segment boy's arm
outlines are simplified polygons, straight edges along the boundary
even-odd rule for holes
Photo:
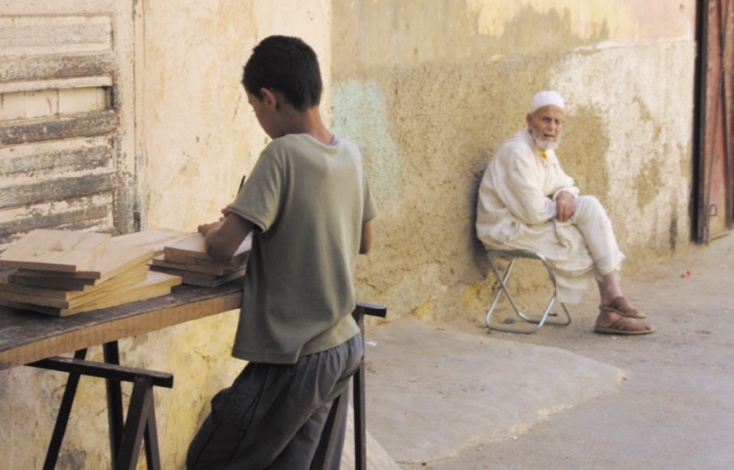
[[[363,223],[362,227],[359,254],[366,254],[370,251],[372,242],[372,236],[371,221]]]
[[[205,245],[207,253],[212,260],[226,260],[232,257],[244,240],[247,235],[253,230],[253,223],[235,214],[229,213],[220,221],[209,224],[200,225],[198,228],[199,233],[205,234]]]

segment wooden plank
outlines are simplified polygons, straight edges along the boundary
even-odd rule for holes
[[[144,277],[149,268],[145,261],[138,264],[129,266],[123,271],[115,274],[110,278],[101,279],[81,278],[77,278],[57,276],[47,277],[35,275],[41,271],[19,270],[9,276],[10,283],[37,289],[48,289],[64,291],[78,291],[89,292],[96,288],[100,288],[107,283],[113,283],[119,281],[118,276],[136,276]],[[7,291],[13,291],[13,289],[6,288]],[[26,273],[34,273],[29,275]]]
[[[181,284],[182,280],[179,276],[171,275],[149,271],[148,275],[146,280],[138,284],[129,287],[113,297],[108,297],[84,304],[76,308],[65,309],[59,312],[60,316],[64,316],[128,303],[168,294],[171,292],[171,288]]]
[[[234,271],[242,269],[244,263],[237,264],[223,263],[200,264],[190,263],[181,263],[168,261],[162,256],[157,256],[151,260],[151,266],[160,267],[180,270],[195,273],[199,273],[208,274],[216,276],[221,276],[229,274]]]
[[[74,214],[71,213],[67,223],[57,225],[47,224],[43,223],[43,219],[39,216],[39,223],[35,227],[30,224],[24,232],[26,233],[31,230],[35,229],[39,227],[79,231],[89,231],[101,233],[110,233],[115,229],[109,223],[108,218],[98,219],[91,219],[89,220],[73,218]],[[7,237],[0,240],[0,251],[6,249],[19,239],[22,234],[12,234]]]
[[[4,11],[0,18],[0,47],[6,55],[17,56],[47,54],[63,51],[104,51],[113,49],[113,17],[108,14],[88,14],[36,15],[24,14],[9,16]]]
[[[52,172],[57,175],[64,172],[88,171],[111,166],[112,162],[113,149],[108,141],[102,145],[86,146],[83,141],[79,141],[79,145],[62,149],[51,149],[31,153],[22,151],[18,149],[14,152],[3,155],[0,151],[0,175],[6,177],[11,176],[32,174],[37,177],[39,172]]]
[[[174,286],[181,284],[181,277],[150,271],[145,279],[132,285],[122,287],[112,296],[103,296],[77,306],[72,304],[69,308],[56,307],[16,301],[0,297],[0,305],[33,311],[47,315],[62,317],[125,304],[168,294]]]
[[[103,52],[58,54],[17,56],[0,56],[0,74],[4,82],[20,82],[68,79],[86,77],[113,77],[117,67],[115,54],[110,51]]]
[[[133,268],[145,266],[153,256],[154,252],[151,248],[144,246],[128,246],[120,239],[123,237],[113,237],[103,250],[81,269],[75,272],[43,271],[24,269],[18,269],[14,277],[25,277],[39,279],[43,282],[52,280],[91,281],[82,283],[86,285],[96,285]]]
[[[192,232],[187,232],[170,229],[154,229],[151,230],[136,232],[115,237],[115,241],[130,247],[143,246],[152,250],[155,256],[162,254],[166,245],[173,244],[191,236]]]
[[[114,133],[117,127],[118,117],[114,109],[81,115],[74,115],[30,120],[21,122],[0,122],[0,145],[6,146],[53,140],[58,140],[79,137],[92,137],[110,134]]]
[[[60,299],[70,302],[65,304],[47,301],[40,304],[55,307],[71,308],[73,301],[76,305],[90,300],[92,293],[96,296],[114,294],[119,287],[140,281],[145,278],[148,270],[147,263],[155,252],[147,246],[130,244],[127,236],[119,236],[111,239],[103,251],[89,261],[84,268],[74,272],[44,271],[21,269],[9,277],[10,283],[0,283],[0,290],[16,294],[15,298],[5,295],[6,299],[21,302],[33,303],[33,297],[56,299]],[[26,298],[18,297],[22,295],[31,296]]]
[[[110,108],[112,105],[111,87],[107,86],[93,86],[87,87],[81,86],[77,88],[67,89],[60,89],[57,91],[58,95],[58,113],[61,115],[70,115],[82,113],[87,113],[103,111]]]
[[[46,53],[50,51],[65,50],[110,50],[112,43],[112,28],[111,17],[106,15],[94,16],[70,15],[68,16],[47,16],[43,17],[25,16],[12,17],[0,16],[0,48],[14,55]]]
[[[0,0],[0,11],[4,15],[12,16],[33,15],[55,15],[86,14],[110,14],[116,11],[115,0],[85,0],[63,1],[33,0]]]
[[[115,176],[112,172],[88,175],[58,178],[40,182],[19,185],[7,188],[0,192],[0,208],[17,207],[30,204],[36,204],[48,201],[57,201],[110,192],[115,189]]]
[[[83,290],[90,286],[94,286],[98,280],[94,279],[75,278],[49,277],[38,276],[38,273],[43,273],[43,271],[27,270],[14,270],[14,274],[9,275],[9,281],[16,284],[32,287],[65,290],[71,291],[74,290]]]
[[[0,94],[4,94],[28,92],[36,92],[46,90],[62,90],[82,88],[108,88],[113,85],[112,78],[107,76],[101,76],[99,77],[85,77],[79,78],[16,82],[8,82],[0,83]]]
[[[179,286],[174,288],[170,295],[150,299],[63,318],[55,318],[19,309],[0,307],[0,370],[22,365],[49,357],[125,338],[132,337],[201,318],[240,308],[241,300],[241,284],[225,284],[213,290],[191,286]]]
[[[166,246],[164,252],[165,259],[169,261],[186,263],[190,260],[203,260],[213,262],[206,252],[204,236],[197,233],[178,242]],[[230,262],[240,264],[249,254],[251,247],[251,237],[247,236],[231,258]]]
[[[35,229],[54,229],[67,226],[83,221],[97,221],[105,219],[111,214],[111,205],[102,205],[100,206],[88,206],[83,208],[75,209],[53,214],[34,215],[0,222],[0,243],[6,243],[11,242],[12,235],[27,233]]]
[[[30,270],[16,270],[8,276],[8,280],[13,286],[2,289],[11,292],[17,291],[22,292],[15,285],[37,290],[68,291],[90,292],[101,287],[107,283],[119,282],[122,276],[134,276],[139,275],[144,277],[149,267],[144,259],[134,264],[126,263],[124,269],[115,269],[115,272],[102,279],[89,277],[89,275],[99,275],[98,271],[87,272],[88,277],[75,278],[67,275],[75,273],[50,272]],[[71,296],[52,295],[53,297],[64,298],[71,298]],[[44,296],[40,292],[38,295]]]
[[[116,297],[126,288],[140,283],[146,280],[150,269],[145,265],[140,265],[122,273],[96,286],[87,286],[82,290],[65,290],[52,288],[54,281],[50,278],[45,287],[23,285],[15,282],[11,282],[13,275],[6,272],[0,272],[0,301],[5,300],[19,303],[58,308],[74,308],[90,302],[94,302],[103,298]]]
[[[21,268],[70,272],[75,272],[97,254],[109,243],[111,236],[107,234],[71,231],[38,229],[31,232],[12,245],[0,255],[0,268]]]
[[[82,268],[75,272],[37,271],[20,269],[17,274],[22,275],[46,278],[87,279],[99,280],[103,281],[134,267],[145,265],[154,255],[154,249],[143,245],[130,245],[126,243],[125,235],[111,238],[103,250],[85,264]]]
[[[166,255],[165,252],[162,260],[182,266],[187,265],[191,265],[205,268],[217,268],[222,267],[228,269],[238,269],[245,265],[249,256],[249,251],[243,252],[235,257],[225,261],[216,261],[209,258],[205,258],[193,257],[186,253],[170,251]]]
[[[155,265],[150,265],[150,269],[158,272],[167,273],[173,275],[177,275],[185,278],[184,283],[195,285],[203,285],[201,284],[192,283],[185,281],[198,280],[207,283],[220,277],[218,275],[207,273],[200,273],[188,271],[182,269],[172,268]]]
[[[55,311],[39,311],[39,313],[51,314],[58,316],[66,316],[116,306],[133,302],[166,295],[171,292],[171,288],[181,284],[182,280],[179,276],[171,275],[149,271],[147,278],[143,281],[137,284],[122,289],[113,296],[108,296],[76,307],[72,307]]]
[[[151,266],[150,269],[154,271],[180,276],[184,284],[203,287],[217,287],[245,276],[246,268],[242,268],[229,274],[222,276],[209,275],[202,273],[196,273],[188,271],[157,266]]]

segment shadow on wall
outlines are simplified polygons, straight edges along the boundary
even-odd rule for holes
[[[468,195],[471,219],[471,229],[467,235],[469,239],[467,243],[471,254],[471,258],[475,266],[480,272],[485,279],[489,271],[489,265],[485,247],[477,237],[475,228],[475,224],[477,213],[477,206],[479,189],[487,163],[489,162],[489,157],[485,157],[475,159],[480,162],[472,170],[472,177]]]

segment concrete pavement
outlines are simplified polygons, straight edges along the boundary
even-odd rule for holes
[[[374,440],[369,452],[385,463],[368,467],[393,469],[392,459],[403,469],[580,469],[734,468],[734,377],[732,364],[734,337],[734,236],[712,241],[709,246],[692,246],[684,257],[624,278],[625,294],[650,315],[659,332],[647,337],[602,336],[590,332],[597,312],[594,295],[571,309],[574,321],[569,327],[545,327],[534,335],[485,334],[481,320],[461,325],[429,325],[409,318],[367,331],[367,364],[368,428]]]

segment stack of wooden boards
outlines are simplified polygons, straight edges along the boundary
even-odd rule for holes
[[[151,264],[151,269],[160,272],[180,276],[185,284],[207,287],[214,287],[244,276],[247,261],[251,246],[251,239],[248,235],[229,261],[214,261],[206,253],[204,236],[198,233],[165,246],[163,254],[155,257]]]
[[[206,253],[202,234],[162,229],[141,232],[114,237],[107,234],[73,231],[39,229],[29,233],[0,254],[0,294],[0,305],[25,309],[56,316],[65,316],[115,306],[168,294],[174,286],[182,283],[208,287],[215,287],[243,276],[251,245],[249,236],[229,261],[213,261]]]
[[[21,308],[56,316],[65,316],[118,305],[168,294],[172,287],[181,283],[181,277],[149,270],[149,263],[152,258],[163,251],[164,246],[190,236],[190,233],[163,229],[112,237],[108,234],[74,231],[38,229],[29,233],[0,254],[0,268],[9,268],[0,273],[0,305]]]

